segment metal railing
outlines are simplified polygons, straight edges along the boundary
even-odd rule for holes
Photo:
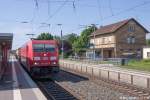
[[[99,67],[99,64],[96,68],[96,66],[91,66],[87,64],[81,64],[70,62],[68,62],[63,60],[60,62],[60,66],[67,69],[72,70],[76,72],[82,73],[83,74],[88,75],[92,77],[102,78],[103,80],[103,78],[109,80],[121,83],[129,84],[133,86],[136,86],[147,89],[149,90],[150,86],[150,74],[146,74],[138,73],[133,71],[121,70],[109,69],[108,67],[108,69],[103,67]]]
[[[95,58],[80,57],[67,57],[69,58],[65,58],[68,60],[81,62],[86,63],[87,63],[91,64],[89,63],[94,64],[108,64],[121,65],[127,65],[129,61],[129,59],[125,58],[97,58],[93,59]]]

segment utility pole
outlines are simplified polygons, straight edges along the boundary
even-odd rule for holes
[[[56,25],[60,26],[61,32],[61,52],[62,50],[61,54],[62,60],[64,57],[64,48],[63,37],[62,26],[61,28],[62,24],[58,24]]]
[[[96,53],[95,52],[95,48],[96,42],[95,41],[95,37],[96,25],[99,25],[97,24],[90,24],[93,26],[94,30],[93,34],[94,38],[94,42],[93,40],[94,44],[93,42],[94,46],[93,47],[94,59],[95,60]]]

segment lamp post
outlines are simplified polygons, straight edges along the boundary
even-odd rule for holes
[[[93,27],[94,29],[93,36],[94,34],[94,40],[93,43],[94,41],[93,45],[94,43],[93,47],[93,51],[94,61],[95,59],[95,37],[96,25],[99,25],[97,24],[92,24],[90,25],[80,25],[81,27],[85,27],[87,29],[89,27]]]
[[[62,24],[58,24],[56,25],[60,26],[61,31],[60,35],[61,33],[61,52],[62,50],[61,54],[62,60],[64,57],[64,47],[63,38],[62,27],[61,28]]]
[[[95,61],[95,55],[96,57],[95,52],[95,48],[96,42],[95,41],[95,37],[96,25],[99,25],[97,24],[91,24],[92,27],[93,25],[94,31],[93,33],[94,39],[93,43],[94,41],[93,45],[94,43],[93,47],[94,59]]]

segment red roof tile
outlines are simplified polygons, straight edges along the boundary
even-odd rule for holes
[[[127,23],[131,20],[133,20],[137,23],[143,28],[144,28],[145,31],[148,32],[143,26],[138,23],[135,19],[131,18],[129,19],[127,19],[116,23],[104,26],[103,26],[91,34],[92,37],[94,33],[96,35],[102,34],[109,33],[110,33],[114,32]]]
[[[110,33],[114,32],[122,26],[127,23],[130,19],[126,19],[128,20],[125,20],[112,24],[104,26],[103,26],[99,29],[92,33],[93,34],[99,35],[98,34]]]

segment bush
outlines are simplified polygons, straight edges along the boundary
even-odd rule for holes
[[[130,63],[134,63],[138,61],[134,59],[133,59],[132,59],[128,62]]]
[[[150,59],[143,59],[145,60],[141,60],[144,62],[150,62]]]

